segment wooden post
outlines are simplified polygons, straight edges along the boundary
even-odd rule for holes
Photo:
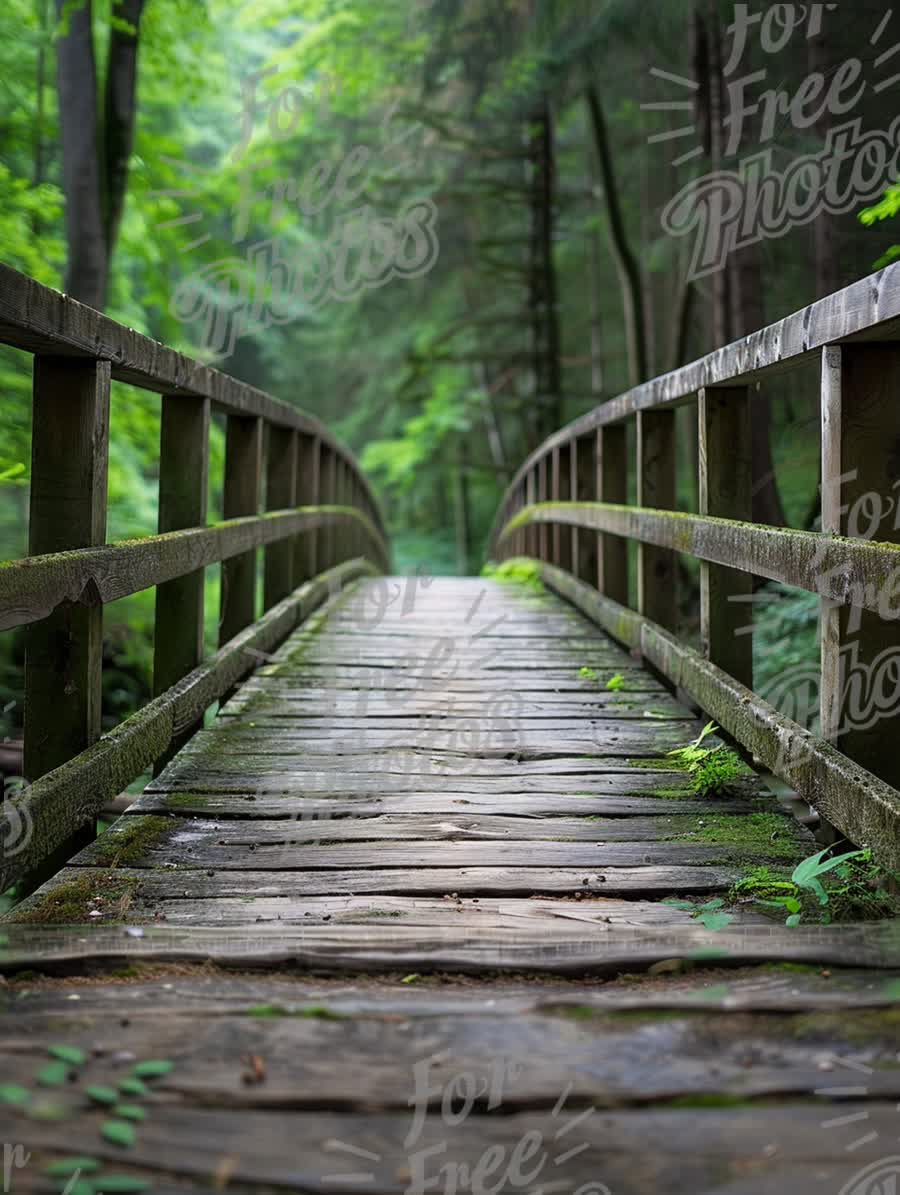
[[[900,382],[900,345],[871,343],[828,347],[823,350],[822,389],[822,531],[890,543],[900,542],[896,512],[900,410],[897,399]],[[900,785],[900,708],[895,701],[884,711],[876,708],[873,699],[897,673],[897,660],[900,649],[900,573],[896,569],[886,576],[880,593],[885,619],[877,612],[823,600],[820,623],[821,653],[820,705],[822,733],[844,753],[894,787]]]
[[[596,501],[598,483],[596,454],[597,436],[589,435],[573,441],[572,463],[572,489],[573,501]],[[597,535],[585,529],[573,528],[573,571],[577,577],[590,585],[594,585],[597,577]]]
[[[320,470],[320,438],[316,436],[301,433],[298,438],[297,479],[297,506],[319,506]],[[320,532],[314,529],[301,533],[297,538],[294,549],[292,582],[294,589],[316,575],[319,566],[317,560],[317,548],[321,540]]]
[[[297,433],[292,429],[269,425],[266,470],[266,511],[294,508],[297,504]],[[264,548],[264,609],[268,610],[293,590],[293,557],[296,537],[290,537]]]
[[[527,505],[534,505],[537,501],[537,480],[536,469],[530,469],[526,475],[525,481],[526,501]],[[538,555],[538,525],[534,524],[527,529],[526,536],[526,554],[535,559]]]
[[[637,418],[637,506],[667,510],[675,509],[675,418],[673,410],[638,411]],[[637,570],[638,612],[668,629],[677,630],[677,584],[676,557],[673,551],[638,542]]]
[[[565,444],[552,449],[551,476],[551,501],[568,502],[570,495],[570,463],[571,445]],[[571,570],[572,560],[572,538],[570,528],[558,523],[552,525],[553,562],[559,567],[567,571]]]
[[[627,503],[627,468],[626,429],[624,424],[609,424],[598,429],[596,442],[597,492],[598,501],[623,505]],[[628,605],[628,566],[627,541],[622,537],[601,533],[598,537],[597,582],[599,591],[622,605]]]
[[[29,531],[29,555],[36,555],[104,544],[106,535],[110,385],[110,362],[36,356],[34,360],[32,450]],[[96,742],[101,732],[102,693],[101,682],[103,614],[102,604],[65,604],[29,628],[26,636],[24,773],[33,782]],[[92,839],[96,828],[91,821],[61,848],[54,858],[60,863]]]
[[[320,462],[321,473],[320,488],[320,505],[334,505],[336,501],[336,456],[334,451],[328,444],[323,444]],[[319,571],[326,571],[336,563],[335,548],[335,530],[334,525],[322,528],[318,538],[319,552]]]
[[[224,519],[258,514],[262,472],[263,423],[260,417],[229,416],[227,420],[224,492]],[[257,549],[253,549],[221,563],[221,605],[219,641],[222,645],[253,622],[256,616]]]
[[[207,521],[210,400],[165,395],[162,399],[161,409],[158,529],[160,533],[205,525]],[[203,659],[205,569],[199,569],[156,587],[153,689],[154,697],[165,691],[198,666]],[[191,725],[178,734],[165,754],[157,760],[154,769],[157,774],[198,728]]]
[[[750,388],[745,386],[699,390],[698,398],[699,514],[746,521],[751,521],[752,469]],[[747,687],[752,689],[753,673],[752,634],[744,631],[752,625],[753,576],[747,572],[700,561],[700,586],[701,646],[707,658]]]
[[[542,503],[548,501],[550,493],[549,484],[549,459],[545,453],[539,460],[537,469],[538,477],[537,486],[538,502]],[[541,561],[550,561],[550,526],[546,523],[539,523],[538,528],[538,556]]]

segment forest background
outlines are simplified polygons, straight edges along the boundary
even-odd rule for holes
[[[496,503],[522,459],[553,429],[634,385],[773,321],[893,259],[900,194],[891,177],[838,213],[806,214],[726,255],[723,267],[696,276],[693,235],[672,235],[670,204],[692,181],[764,154],[777,172],[820,152],[836,128],[856,119],[863,130],[888,130],[897,113],[898,75],[890,10],[869,0],[833,5],[733,5],[710,0],[130,0],[4,0],[0,14],[0,259],[144,332],[316,414],[355,449],[382,497],[392,530],[396,571],[478,572]],[[818,378],[812,369],[772,383],[754,397],[754,520],[811,529],[819,518]],[[112,403],[109,540],[155,533],[159,440],[158,397],[115,383]],[[27,554],[31,358],[0,348],[0,559]],[[107,606],[105,617],[104,720],[112,726],[147,699],[151,689],[153,591]],[[754,605],[757,687],[815,658],[816,596],[767,585]],[[270,262],[279,255],[307,262],[310,288],[271,315],[240,324],[232,312],[254,247]],[[378,227],[406,228],[411,253],[390,279],[366,277],[359,248],[349,253],[343,284],[314,295],[317,267],[344,237],[373,238]],[[14,743],[21,731],[23,635],[0,634],[0,738]],[[681,509],[697,509],[694,413],[686,407],[678,415],[678,498]],[[697,634],[696,575],[684,561],[679,592],[685,635]],[[847,84],[854,61],[865,86],[844,87],[853,104],[814,103],[815,79]],[[221,515],[222,428],[213,434],[211,517]],[[736,121],[735,102],[751,88],[777,97]],[[738,10],[746,12],[746,45],[736,46]],[[216,600],[207,601],[210,645],[215,642]]]

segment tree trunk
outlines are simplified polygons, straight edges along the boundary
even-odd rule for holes
[[[537,433],[540,442],[560,427],[563,422],[559,324],[557,306],[557,288],[553,247],[554,237],[554,156],[552,114],[548,96],[543,94],[531,119],[530,153],[532,165],[531,191],[532,199],[532,230],[530,260],[530,306],[533,337],[536,397],[539,413]]]
[[[110,32],[102,123],[97,111],[97,78],[92,32],[91,0],[72,10],[65,0],[57,0],[57,15],[65,31],[57,43],[57,65],[65,206],[65,222],[68,252],[64,289],[76,299],[101,311],[105,308],[109,270],[123,210],[136,111],[138,28],[145,0],[116,0],[113,6],[114,22]]]
[[[586,93],[604,196],[610,233],[610,242],[622,294],[628,358],[629,385],[636,385],[647,378],[647,351],[640,274],[637,262],[628,243],[621,209],[604,113],[598,92],[594,84],[589,84]]]
[[[85,4],[67,13],[68,30],[57,41],[57,66],[65,203],[65,223],[68,251],[64,288],[69,295],[99,310],[104,309],[108,272],[107,245],[99,197],[101,193],[97,140],[96,75],[92,33],[92,10],[90,0],[85,0]],[[57,0],[57,15],[62,18],[66,0]]]
[[[105,95],[104,154],[104,192],[102,197],[108,258],[111,259],[116,242],[125,199],[129,161],[132,150],[136,109],[138,30],[145,0],[120,0],[114,7],[115,16],[130,27],[131,32],[116,24],[111,28]]]

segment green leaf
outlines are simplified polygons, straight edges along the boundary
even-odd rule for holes
[[[726,928],[734,919],[734,915],[726,912],[712,912],[708,913],[701,913],[696,919],[706,928],[713,931],[717,931]]]
[[[617,673],[608,680],[606,685],[606,689],[612,691],[619,691],[624,685],[625,681],[623,676]]]
[[[132,1148],[136,1140],[135,1130],[132,1125],[126,1122],[117,1120],[108,1120],[101,1127],[101,1133],[103,1137],[114,1144],[127,1148]]]
[[[78,1156],[62,1159],[49,1164],[44,1168],[44,1173],[52,1177],[61,1177],[66,1178],[78,1173],[93,1173],[101,1168],[101,1163],[95,1158],[88,1156]]]
[[[70,1068],[68,1064],[62,1061],[56,1061],[47,1064],[38,1072],[37,1081],[41,1086],[58,1086],[66,1082],[69,1076]]]
[[[85,1051],[77,1047],[66,1045],[53,1045],[48,1048],[48,1052],[51,1056],[74,1066],[82,1066],[87,1060],[87,1055]]]
[[[20,1106],[28,1103],[31,1097],[31,1093],[25,1088],[15,1084],[0,1084],[0,1103]]]
[[[710,911],[720,909],[724,906],[725,902],[723,898],[719,897],[715,897],[703,903],[699,908],[703,911]]]
[[[411,973],[401,979],[401,983],[406,984],[415,984],[421,980],[421,975],[417,973]]]
[[[692,902],[675,898],[668,898],[661,902],[661,903],[674,908],[685,910],[693,911],[698,907]]]
[[[786,918],[785,925],[792,928],[801,923],[801,913],[795,913]]]
[[[80,1179],[70,1186],[67,1183],[65,1189],[68,1195],[95,1195],[96,1189],[92,1181],[85,1179]]]
[[[146,1110],[138,1105],[130,1104],[117,1104],[113,1109],[113,1115],[119,1118],[132,1121],[143,1121],[146,1117]]]
[[[119,1090],[126,1095],[135,1096],[144,1096],[149,1094],[149,1088],[138,1078],[131,1077],[123,1079],[119,1084]]]
[[[123,1195],[123,1193],[133,1193],[147,1191],[151,1186],[150,1180],[130,1175],[115,1175],[101,1176],[95,1183],[96,1190],[104,1195]]]
[[[174,1063],[168,1060],[145,1060],[135,1065],[133,1069],[134,1076],[142,1079],[160,1077],[170,1073],[174,1066]]]
[[[90,1099],[98,1103],[106,1105],[111,1105],[116,1103],[119,1097],[119,1093],[112,1087],[101,1085],[93,1085],[86,1088],[86,1093]]]

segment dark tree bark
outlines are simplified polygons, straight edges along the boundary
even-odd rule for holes
[[[622,294],[629,368],[629,383],[633,386],[646,379],[648,370],[646,337],[640,273],[637,261],[629,245],[620,204],[604,112],[599,94],[594,84],[588,84],[586,95],[610,232],[610,242]]]
[[[65,204],[65,219],[68,253],[64,287],[68,294],[101,311],[105,306],[110,264],[123,208],[134,128],[137,57],[137,32],[144,0],[117,0],[112,10],[116,21],[110,35],[103,119],[98,119],[96,66],[92,33],[92,8],[89,0],[65,14],[64,33],[57,41],[57,65]],[[57,0],[57,15],[61,20],[67,7],[64,0]],[[118,24],[124,20],[132,31],[127,31]]]
[[[529,260],[529,299],[533,336],[536,399],[538,404],[537,441],[543,440],[562,425],[562,389],[556,275],[553,249],[554,241],[554,197],[555,171],[552,114],[548,95],[543,94],[532,116],[530,137],[532,233]]]

